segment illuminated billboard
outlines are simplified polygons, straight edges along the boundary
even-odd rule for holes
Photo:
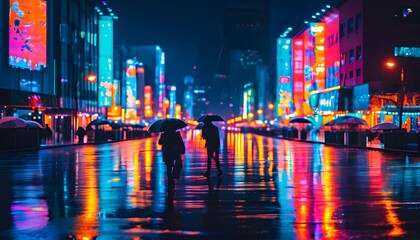
[[[291,79],[292,75],[292,38],[279,38],[277,41],[277,85],[276,91],[277,105],[277,116],[283,116],[286,114],[290,114],[293,108],[292,91],[292,83]]]
[[[293,40],[292,67],[293,71],[292,75],[293,83],[293,101],[294,105],[295,115],[303,115],[304,90],[304,84],[305,80],[304,75],[304,52],[303,37],[304,36],[300,35],[292,39]]]
[[[34,70],[40,70],[46,66],[46,52],[47,30],[47,0],[10,0],[9,19],[9,65],[16,67]]]
[[[136,110],[137,90],[137,82],[136,65],[134,61],[130,59],[126,61],[125,77],[126,81],[126,108],[129,109]]]
[[[98,99],[99,107],[105,107],[116,106],[112,104],[113,71],[113,18],[109,16],[100,16],[99,23],[99,59],[98,74],[99,80]]]
[[[150,118],[153,117],[154,112],[152,107],[153,105],[153,91],[151,86],[149,85],[145,85],[144,90],[144,115],[146,118]]]

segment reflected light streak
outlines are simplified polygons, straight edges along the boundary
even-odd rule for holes
[[[406,233],[401,227],[402,223],[399,219],[397,214],[393,209],[391,200],[384,200],[384,202],[386,210],[386,218],[387,222],[393,226],[393,228],[389,233],[388,235],[392,237],[398,237],[403,235]]]
[[[139,152],[135,151],[133,155],[132,169],[131,167],[129,170],[129,174],[132,175],[132,182],[133,186],[132,193],[129,194],[130,198],[131,205],[136,208],[137,207],[139,207],[137,196],[142,189],[141,190],[140,180],[141,182],[141,177],[139,165],[140,158],[139,157]]]
[[[259,174],[260,176],[264,176],[265,161],[264,146],[263,140],[262,136],[256,136],[257,152],[257,160],[260,164],[259,165]],[[252,164],[251,162],[251,166],[252,168]],[[263,183],[262,181],[261,183]]]
[[[13,219],[15,225],[18,230],[39,230],[44,228],[48,223],[49,218],[48,213],[48,207],[46,201],[42,199],[25,199],[16,201],[12,204],[11,208]]]
[[[153,153],[152,151],[145,151],[144,154],[144,164],[145,176],[145,180],[147,185],[150,186],[151,180],[152,179],[151,175],[152,171]],[[144,149],[153,149],[152,144],[154,144],[150,139],[147,141],[145,141],[144,145]],[[163,159],[157,159],[158,162],[162,160]]]
[[[244,151],[244,147],[245,135],[241,133],[242,134],[235,134],[235,140],[234,147],[235,151],[234,158],[234,166],[233,168],[235,172],[242,171],[242,174],[238,173],[234,173],[234,178],[235,186],[242,184],[240,180],[244,179],[244,172],[243,174],[244,168],[244,156],[245,152]]]
[[[98,221],[97,214],[99,211],[98,201],[99,197],[98,194],[98,190],[96,170],[96,159],[95,155],[96,148],[93,146],[85,146],[82,150],[76,157],[76,162],[80,167],[78,173],[80,181],[78,183],[80,190],[81,201],[80,202],[80,206],[82,210],[82,213],[76,217],[78,221],[75,221],[74,230],[76,236],[87,236],[92,237],[98,235]]]
[[[252,136],[251,134],[247,134],[246,137],[247,142],[246,147],[246,154],[247,166],[251,169],[252,169],[253,161],[253,145]]]
[[[323,221],[322,230],[324,234],[327,238],[334,238],[337,234],[338,230],[336,229],[335,224],[333,220],[334,209],[337,208],[336,203],[333,199],[335,195],[334,186],[334,181],[333,176],[331,170],[331,165],[333,153],[331,151],[332,148],[326,148],[322,147],[320,152],[322,161],[323,168],[321,177],[323,185],[322,187],[325,206],[323,214]]]

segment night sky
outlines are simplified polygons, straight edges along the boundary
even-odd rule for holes
[[[226,0],[136,0],[129,1],[114,0],[107,0],[108,4],[118,17],[114,25],[115,45],[159,45],[165,53],[166,61],[166,84],[181,84],[185,75],[194,75],[197,82],[208,77],[217,67],[217,58],[222,41],[223,14],[226,4]],[[270,44],[271,52],[275,54],[275,46],[276,38],[285,31],[288,26],[297,27],[305,20],[310,20],[311,14],[334,1],[320,0],[270,0],[270,19],[271,29]],[[193,66],[200,70],[205,67],[206,71],[199,71],[202,75],[194,74]]]

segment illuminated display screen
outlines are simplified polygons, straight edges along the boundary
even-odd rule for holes
[[[152,101],[152,88],[150,85],[146,85],[144,88],[144,116],[148,118],[152,117],[153,116]]]
[[[109,107],[114,104],[112,104],[112,95],[113,87],[112,76],[112,72],[110,71],[111,67],[107,67],[108,65],[108,58],[104,57],[99,57],[99,67],[100,65],[99,72],[99,90],[98,94],[99,106],[104,107]]]
[[[126,105],[127,109],[136,109],[136,102],[135,104],[137,97],[137,88],[136,67],[132,60],[127,60],[126,71]]]
[[[98,68],[99,80],[98,98],[100,107],[105,107],[116,106],[113,102],[112,96],[113,86],[113,26],[113,18],[109,16],[101,16],[99,20],[99,40],[101,44],[99,46],[99,64]]]
[[[277,80],[278,78],[277,87],[277,107],[278,105],[277,114],[278,116],[282,116],[285,114],[290,114],[293,107],[292,94],[292,83],[291,79],[292,73],[292,40],[291,38],[279,38],[277,45]]]
[[[352,101],[353,105],[353,111],[368,110],[369,110],[370,97],[369,94],[369,84],[365,83],[367,84],[364,84],[356,86],[353,87],[353,97]]]
[[[339,85],[339,76],[340,56],[339,33],[339,16],[337,10],[335,10],[329,14],[325,19],[325,84],[324,88],[329,88],[334,87]]]
[[[407,57],[420,58],[420,47],[395,47],[394,50],[394,56]]]
[[[325,83],[325,48],[324,44],[325,40],[325,23],[316,23],[311,28],[311,34],[314,38],[315,45],[313,46],[314,58],[314,63],[312,67],[313,76],[311,80],[311,89],[312,91],[320,89],[324,89]]]
[[[319,94],[319,110],[322,111],[338,111],[338,108],[339,92],[340,94],[339,90],[334,90],[330,91],[322,92]]]
[[[293,58],[292,56],[293,62],[293,101],[296,115],[300,115],[303,114],[303,110],[304,92],[304,53],[303,38],[301,35],[293,38]]]
[[[9,23],[9,63],[11,66],[34,70],[39,70],[46,66],[46,49],[47,27],[47,0],[10,0]]]

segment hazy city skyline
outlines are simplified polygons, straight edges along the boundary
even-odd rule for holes
[[[209,75],[217,72],[218,57],[223,44],[222,28],[223,24],[223,14],[227,4],[227,0],[198,1],[184,0],[175,2],[162,0],[152,1],[134,1],[129,4],[115,0],[107,1],[118,17],[114,26],[115,37],[114,41],[115,45],[159,45],[165,53],[166,63],[166,84],[180,85],[186,75],[194,75],[198,83],[205,83],[205,79],[209,79]],[[304,20],[309,19],[312,13],[333,1],[320,0],[316,1],[302,0],[288,2],[271,0],[270,5],[270,50],[274,57],[276,38],[285,31],[287,27],[298,27]],[[195,75],[194,68],[198,70],[203,75]],[[206,57],[207,61],[201,59]]]

